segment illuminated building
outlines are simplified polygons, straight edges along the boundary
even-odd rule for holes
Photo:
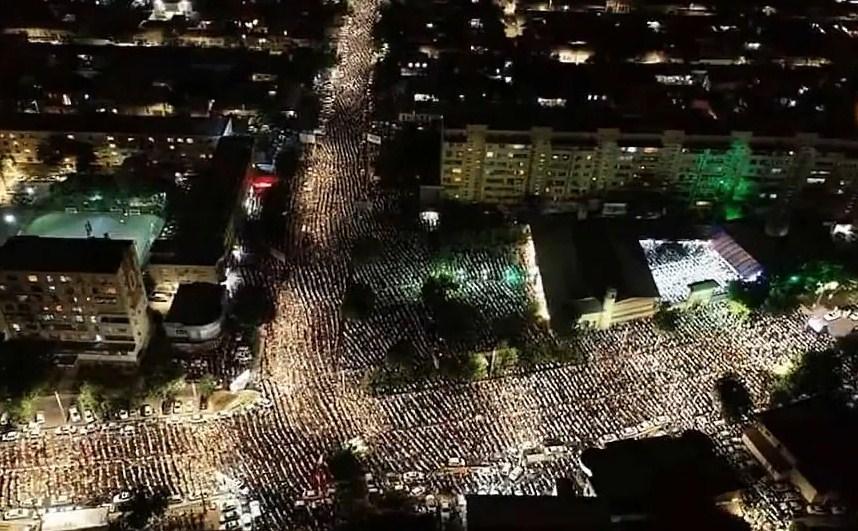
[[[136,362],[139,353],[148,341],[150,324],[147,312],[147,302],[138,260],[133,241],[101,238],[48,238],[26,236],[11,238],[0,250],[0,299],[7,337],[36,339],[55,343],[60,354],[76,354],[80,361],[105,362]]]
[[[221,136],[229,136],[232,131],[231,120],[221,118],[183,118],[115,115],[108,113],[85,116],[73,114],[41,114],[20,113],[11,115],[0,116],[0,159],[8,158],[18,165],[39,163],[38,153],[39,146],[54,136],[60,136],[68,140],[86,143],[92,146],[98,166],[119,166],[129,156],[145,152],[151,160],[166,161],[190,161],[210,158]]]
[[[179,16],[190,17],[193,13],[193,7],[190,0],[153,0],[153,9],[149,19],[154,20],[170,20],[174,17]]]
[[[715,202],[742,201],[755,198],[775,200],[809,186],[824,188],[833,194],[854,193],[853,187],[858,185],[858,141],[822,138],[814,134],[799,134],[788,137],[758,136],[745,132],[717,135],[692,134],[677,130],[667,130],[657,133],[634,133],[611,129],[599,129],[594,132],[557,132],[550,128],[536,127],[529,130],[494,130],[482,125],[471,125],[463,129],[445,129],[442,143],[440,179],[445,199],[514,205],[529,196],[538,196],[549,202],[574,202],[617,192],[655,192],[671,195],[697,206],[709,206]]]

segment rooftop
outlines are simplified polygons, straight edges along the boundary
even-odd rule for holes
[[[169,310],[165,318],[165,323],[175,323],[188,326],[202,326],[216,321],[221,317],[223,310],[222,306],[224,291],[221,285],[202,282],[180,284]]]
[[[809,399],[787,406],[761,413],[758,420],[783,446],[796,459],[796,468],[821,492],[838,492],[842,495],[858,496],[858,463],[854,458],[854,444],[858,437],[858,414],[852,409],[847,408],[834,400],[820,397]]]
[[[575,221],[571,215],[543,216],[531,225],[537,260],[552,320],[561,323],[571,322],[575,316],[575,302],[592,297],[600,301],[610,287],[617,290],[617,301],[634,297],[659,297],[658,291],[639,243],[639,237],[634,227],[628,224],[602,219],[580,222]]]
[[[587,531],[602,531],[610,526],[610,516],[604,504],[594,498],[585,498],[550,496],[514,496],[470,495],[466,497],[468,531],[560,531],[564,530]]]
[[[154,117],[150,116],[119,115],[108,113],[86,114],[13,113],[0,115],[0,130],[11,131],[51,131],[59,133],[87,133],[144,134],[161,136],[170,135],[208,136],[215,137],[223,135],[228,124],[229,118]]]
[[[591,482],[597,495],[605,499],[614,511],[624,512],[638,510],[650,511],[656,507],[660,500],[671,499],[678,503],[683,500],[715,499],[726,494],[730,494],[740,489],[741,485],[729,465],[714,453],[714,447],[710,439],[700,432],[689,431],[678,437],[666,436],[632,440],[623,440],[608,444],[604,449],[590,448],[581,455],[582,462],[592,473]]]
[[[169,237],[160,237],[152,244],[150,252],[150,264],[184,264],[215,265],[224,255],[224,243],[225,233],[237,202],[250,162],[252,141],[243,137],[232,136],[222,138],[219,142],[209,170],[192,181],[190,192],[167,196],[167,225],[173,234]]]
[[[0,269],[7,271],[79,272],[104,274],[117,272],[127,253],[134,253],[134,240],[117,240],[101,238],[49,238],[30,236],[19,236],[10,239],[0,249]]]

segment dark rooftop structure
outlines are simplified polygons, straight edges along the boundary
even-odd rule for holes
[[[638,232],[630,225],[603,219],[581,222],[576,221],[570,215],[544,216],[531,225],[536,254],[549,311],[553,321],[570,322],[574,316],[574,302],[593,297],[600,302],[609,288],[617,289],[617,301],[634,297],[659,297],[658,291],[639,243]]]
[[[707,500],[731,499],[736,492],[741,489],[741,484],[728,464],[715,454],[712,442],[706,435],[695,431],[689,431],[678,437],[665,436],[633,440],[623,440],[608,444],[604,449],[590,448],[580,458],[591,474],[590,481],[596,495],[606,500],[613,512],[628,513],[639,512],[646,513],[659,508],[665,499],[680,500]]]
[[[229,123],[229,118],[154,117],[148,116],[119,115],[108,113],[86,114],[15,113],[0,115],[0,130],[24,131],[91,132],[118,134],[182,135],[215,137],[223,135],[226,131]]]
[[[222,306],[224,291],[221,285],[202,282],[180,284],[169,310],[165,318],[165,322],[180,324],[187,326],[202,326],[218,320],[221,316],[223,310]]]
[[[832,398],[817,397],[765,412],[758,417],[759,423],[776,438],[786,452],[793,458],[796,468],[816,490],[825,493],[837,493],[842,497],[851,498],[853,502],[858,501],[858,462],[856,458],[855,443],[858,439],[858,413]]]
[[[246,177],[251,155],[252,140],[235,136],[221,138],[214,154],[210,170],[191,181],[191,191],[168,199],[167,223],[175,226],[175,234],[169,238],[159,238],[152,244],[149,264],[187,264],[214,265],[222,258],[232,215],[238,201],[242,185]]]
[[[65,271],[101,274],[116,273],[127,253],[134,253],[134,242],[130,240],[115,240],[103,238],[85,238],[81,239],[65,238],[54,238],[30,236],[20,236],[9,239],[0,249],[0,269],[8,271],[33,271],[56,272]]]
[[[470,495],[466,497],[468,531],[599,531],[611,528],[610,515],[604,503],[595,498],[564,497],[556,496],[506,496]]]
[[[778,273],[791,270],[805,263],[817,260],[835,260],[839,263],[855,264],[854,257],[849,257],[848,248],[838,249],[831,237],[829,230],[818,220],[794,218],[787,225],[787,235],[780,237],[773,237],[766,234],[764,221],[752,219],[726,223],[722,226],[726,232],[770,273]]]

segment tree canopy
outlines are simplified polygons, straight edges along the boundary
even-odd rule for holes
[[[232,299],[232,314],[239,323],[245,326],[252,327],[256,327],[273,319],[275,314],[275,308],[264,288],[253,285],[242,285],[237,290]]]
[[[804,354],[786,375],[782,376],[776,384],[772,393],[771,400],[774,405],[782,405],[806,396],[834,393],[840,389],[844,380],[843,352],[836,349],[829,349],[820,351],[811,351]]]
[[[122,506],[123,514],[111,524],[111,529],[118,531],[141,531],[147,529],[158,519],[164,515],[168,505],[169,494],[165,487],[158,487],[150,492],[143,489],[138,489],[133,492],[129,500]]]
[[[341,307],[343,316],[348,319],[359,320],[363,320],[369,317],[375,305],[375,293],[369,285],[361,282],[356,282],[349,285],[346,291]]]
[[[94,164],[96,160],[95,154],[92,145],[85,142],[78,141],[63,135],[51,135],[37,146],[37,157],[43,164],[54,167],[58,166],[67,158],[74,159],[76,172],[88,172]]]
[[[754,404],[750,393],[744,381],[736,374],[728,373],[719,378],[716,383],[716,392],[721,403],[723,417],[732,422],[738,421],[753,411]]]

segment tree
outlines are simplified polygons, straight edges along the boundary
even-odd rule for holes
[[[442,375],[447,378],[455,380],[470,381],[481,379],[486,377],[487,373],[488,362],[482,354],[476,353],[466,353],[460,354],[452,355],[441,358],[439,368]]]
[[[9,400],[8,408],[11,416],[23,419],[32,417],[35,397],[49,385],[51,370],[51,347],[48,343],[26,340],[14,339],[0,343],[0,397]]]
[[[491,351],[490,362],[490,369],[492,375],[502,374],[516,366],[518,362],[518,350],[514,347],[509,346],[507,343],[502,341],[497,347]]]
[[[77,402],[82,409],[94,411],[100,411],[102,402],[102,391],[96,386],[89,382],[84,382],[80,387],[78,393]]]
[[[723,416],[728,420],[732,422],[738,421],[753,411],[753,401],[750,393],[745,383],[736,374],[728,373],[719,378],[716,383],[716,391],[721,403]]]
[[[442,304],[449,299],[451,291],[455,290],[457,286],[454,279],[450,275],[442,274],[430,276],[425,280],[421,288],[421,297],[423,302],[431,311],[437,308]]]
[[[351,253],[352,261],[357,265],[364,264],[376,258],[381,253],[381,243],[377,238],[371,237],[363,237],[356,241],[353,246]]]
[[[55,167],[59,166],[66,158],[74,158],[76,171],[80,173],[84,173],[90,170],[96,160],[95,154],[92,145],[85,142],[81,142],[62,135],[52,135],[37,145],[37,157],[44,165]]]
[[[820,351],[811,351],[804,354],[788,374],[778,380],[772,392],[771,400],[774,405],[781,405],[805,396],[831,394],[840,390],[844,380],[843,354],[839,351],[832,349]]]
[[[248,285],[244,284],[238,288],[232,299],[232,314],[241,325],[254,328],[264,323],[270,322],[274,318],[275,310],[273,305],[266,291],[261,286]]]
[[[728,286],[728,297],[731,302],[742,305],[750,310],[761,308],[769,294],[769,285],[761,279],[753,282],[738,281],[731,282]]]
[[[406,339],[401,339],[392,345],[388,350],[385,357],[385,363],[387,367],[393,370],[406,373],[411,371],[415,366],[417,353],[412,342]]]
[[[653,322],[657,328],[663,331],[671,332],[676,330],[679,316],[677,310],[670,307],[666,302],[660,305],[653,318]]]
[[[218,387],[218,383],[214,376],[209,373],[205,373],[202,377],[197,384],[197,387],[201,396],[207,399]]]
[[[341,310],[344,317],[348,319],[361,320],[368,318],[375,304],[375,294],[370,286],[361,282],[357,282],[352,284],[348,287],[342,303]]]
[[[130,499],[124,504],[122,516],[111,525],[112,529],[126,531],[134,531],[146,529],[165,514],[168,504],[169,493],[165,487],[157,487],[151,493],[139,488],[133,492]]]
[[[472,344],[477,338],[479,313],[474,307],[464,302],[456,300],[445,300],[436,306],[433,313],[438,335],[449,343]]]
[[[365,500],[367,493],[363,463],[352,449],[345,447],[337,450],[327,457],[327,466],[336,483],[335,504],[335,512],[339,521],[350,521],[364,515],[365,505]]]
[[[735,300],[728,300],[728,311],[740,321],[746,321],[750,315],[751,311],[749,307],[742,302]]]

